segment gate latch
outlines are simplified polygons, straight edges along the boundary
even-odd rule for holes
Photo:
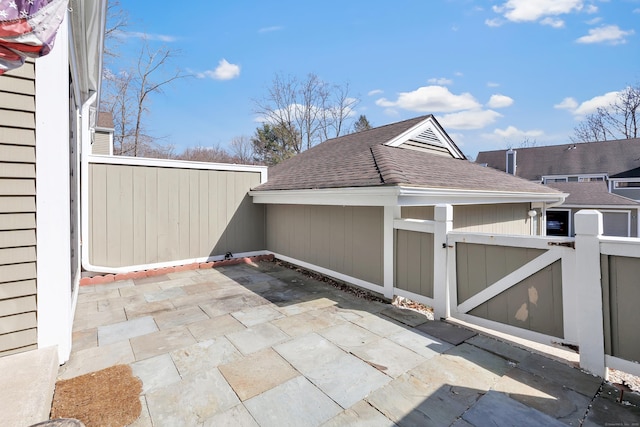
[[[573,241],[569,242],[548,242],[548,245],[551,246],[559,246],[568,247],[574,249],[575,249],[575,242]]]

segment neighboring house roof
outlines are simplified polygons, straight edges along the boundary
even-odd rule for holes
[[[592,182],[565,182],[551,183],[547,185],[569,195],[565,200],[562,206],[609,206],[613,207],[618,206],[640,206],[639,202],[613,193],[609,193],[606,183],[594,181]]]
[[[278,190],[301,190],[362,187],[396,186],[498,192],[560,194],[555,190],[475,164],[466,160],[436,153],[386,145],[390,142],[397,146],[397,137],[413,129],[420,130],[421,126],[434,125],[442,129],[433,116],[428,115],[328,140],[269,169],[268,181],[253,190],[257,191]]]
[[[114,129],[114,122],[112,113],[110,112],[100,111],[97,115],[96,128],[109,129]]]
[[[516,175],[529,180],[541,180],[541,176],[554,175],[587,174],[605,173],[615,175],[640,167],[640,138],[619,140],[524,148],[516,148]],[[479,152],[475,163],[483,164],[502,171],[506,170],[506,150]]]
[[[608,177],[614,179],[635,178],[640,178],[640,167],[639,167],[619,173],[617,174],[611,175]]]

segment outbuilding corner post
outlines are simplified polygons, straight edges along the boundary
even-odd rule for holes
[[[394,292],[394,283],[395,275],[394,271],[395,265],[395,261],[394,224],[394,220],[401,217],[399,206],[384,206],[383,231],[383,280],[384,296],[389,299],[393,298]]]
[[[575,275],[579,288],[578,296],[580,309],[577,318],[579,330],[580,366],[584,369],[598,376],[606,377],[606,372],[604,348],[603,304],[601,278],[600,257],[600,245],[599,238],[603,230],[602,214],[595,210],[582,210],[575,214],[576,248],[576,270]]]
[[[450,303],[448,265],[448,256],[451,251],[447,242],[447,236],[453,227],[453,209],[452,205],[444,204],[439,204],[435,206],[434,215],[435,222],[434,245],[433,257],[434,257],[433,273],[434,315],[435,319],[445,318],[450,317]]]

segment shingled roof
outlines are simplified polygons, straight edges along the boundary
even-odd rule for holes
[[[605,182],[591,181],[593,182],[561,182],[548,184],[548,186],[570,195],[564,201],[563,206],[584,206],[588,207],[601,206],[609,206],[613,207],[620,206],[640,206],[637,201],[615,194],[609,192]]]
[[[484,167],[465,160],[401,147],[392,147],[385,144],[399,135],[427,120],[436,120],[429,115],[391,124],[373,129],[328,140],[269,169],[267,182],[255,188],[254,191],[323,189],[357,187],[397,186],[486,191],[558,194],[556,190],[543,186]]]
[[[529,180],[541,181],[542,176],[555,175],[599,174],[605,173],[610,176],[623,173],[640,167],[640,138],[620,140],[523,148],[516,149],[516,175]],[[506,169],[506,150],[479,152],[475,163],[485,164],[492,168],[502,171]],[[636,172],[640,172],[639,168]]]

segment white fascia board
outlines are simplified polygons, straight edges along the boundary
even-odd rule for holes
[[[469,204],[523,203],[536,202],[554,203],[563,202],[569,195],[565,193],[555,194],[520,192],[480,191],[474,190],[446,189],[428,189],[408,187],[400,187],[399,202],[400,206],[414,206],[444,204],[462,205]]]
[[[288,190],[250,191],[254,203],[275,204],[322,205],[361,206],[430,206],[438,204],[452,204],[456,205],[469,204],[523,203],[537,202],[555,203],[564,201],[568,194],[555,195],[536,193],[496,192],[442,189],[428,189],[396,186],[389,187],[338,188],[330,189]]]
[[[267,182],[267,166],[246,165],[188,161],[168,159],[159,159],[136,157],[97,155],[87,155],[88,163],[97,164],[107,164],[137,166],[148,166],[168,168],[190,169],[209,170],[252,172],[261,174],[261,183]]]
[[[563,204],[557,207],[560,208],[583,209],[611,210],[609,211],[623,210],[636,209],[640,209],[640,205],[581,205],[575,205]],[[553,210],[558,208],[553,208]]]
[[[249,194],[253,199],[253,203],[264,204],[284,204],[307,205],[328,205],[351,206],[397,206],[398,187],[363,187],[361,188],[342,188],[324,189],[290,190],[250,191]]]

